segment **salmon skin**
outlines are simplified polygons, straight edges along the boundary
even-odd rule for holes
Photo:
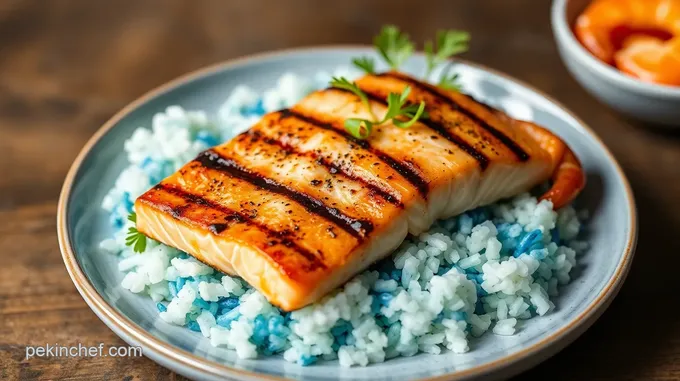
[[[388,123],[376,127],[366,140],[356,139],[345,131],[343,123],[346,118],[371,118],[370,112],[354,93],[332,88],[312,93],[291,108],[267,114],[257,124],[228,142],[208,150],[138,198],[135,203],[138,230],[149,237],[179,249],[223,272],[241,277],[265,295],[270,302],[287,311],[298,309],[317,300],[398,247],[409,233],[417,235],[428,229],[436,219],[444,218],[521,193],[551,178],[555,185],[543,196],[559,207],[569,202],[584,187],[584,176],[577,158],[558,137],[533,123],[518,121],[463,94],[438,88],[398,72],[363,76],[356,84],[368,95],[373,113],[380,119],[386,112],[386,96],[392,92],[400,93],[410,85],[409,102],[425,101],[429,117],[404,130]]]

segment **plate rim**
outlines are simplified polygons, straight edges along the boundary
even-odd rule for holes
[[[67,226],[67,212],[75,179],[84,161],[95,145],[127,115],[148,101],[176,87],[227,69],[248,65],[255,62],[300,53],[357,50],[374,51],[372,46],[359,44],[335,44],[282,49],[247,55],[218,62],[189,72],[152,89],[125,106],[105,122],[87,141],[74,160],[65,178],[59,197],[57,209],[57,229],[59,246],[66,269],[77,290],[94,313],[117,335],[129,343],[128,339],[144,348],[144,355],[155,361],[191,370],[192,374],[208,375],[212,377],[245,377],[280,381],[287,378],[234,367],[193,354],[155,337],[112,306],[97,291],[77,261]],[[431,377],[419,378],[419,381],[461,380],[484,375],[490,376],[504,370],[509,370],[508,376],[514,375],[550,357],[568,345],[592,325],[607,308],[622,286],[631,266],[637,242],[638,230],[637,210],[631,186],[619,163],[600,138],[588,125],[560,102],[530,84],[487,66],[460,59],[454,61],[491,73],[532,91],[548,101],[574,119],[595,141],[611,162],[623,185],[630,212],[630,224],[623,255],[612,276],[597,297],[580,313],[564,326],[533,344],[514,353],[480,365]],[[533,355],[545,354],[532,362],[528,361]],[[421,51],[415,54],[421,56]]]

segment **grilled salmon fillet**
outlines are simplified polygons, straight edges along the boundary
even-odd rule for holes
[[[416,235],[428,229],[434,221],[523,192],[553,177],[554,186],[544,195],[558,207],[567,203],[584,187],[584,176],[577,159],[559,138],[537,125],[516,120],[461,93],[443,90],[398,72],[389,72],[360,78],[356,83],[369,97],[373,113],[380,119],[386,112],[385,100],[390,91],[399,93],[410,85],[409,102],[425,101],[429,116],[405,130],[386,123],[376,127],[366,140],[355,139],[344,130],[343,123],[346,118],[370,118],[370,113],[354,93],[332,88],[312,93],[291,108],[267,114],[252,128],[224,144],[208,150],[138,198],[135,203],[138,230],[151,238],[177,248],[226,273],[240,276],[261,292],[274,304],[289,311],[312,303],[398,247],[409,232]]]

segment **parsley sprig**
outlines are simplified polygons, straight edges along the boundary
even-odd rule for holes
[[[401,32],[398,27],[391,25],[387,25],[382,28],[380,33],[374,38],[374,43],[379,53],[392,70],[396,70],[412,55],[415,46],[407,34]]]
[[[424,48],[426,59],[426,68],[424,77],[428,78],[436,67],[447,62],[453,56],[467,51],[470,37],[468,32],[456,30],[439,30],[434,44],[431,40],[426,42]],[[387,25],[382,28],[380,33],[374,39],[374,45],[380,55],[392,70],[396,70],[414,53],[415,45],[410,39],[408,35],[402,32],[395,25]],[[437,85],[446,89],[460,91],[461,87],[459,83],[457,74],[449,75],[447,71],[441,73]],[[352,60],[354,65],[369,74],[375,74],[375,61],[369,57],[360,57]]]
[[[329,84],[333,87],[344,89],[350,91],[359,97],[371,115],[371,119],[357,118],[349,118],[345,120],[344,127],[354,137],[360,139],[365,139],[371,134],[373,127],[384,123],[390,121],[396,126],[400,128],[406,128],[410,127],[414,124],[422,117],[426,116],[425,109],[425,102],[422,101],[418,104],[408,104],[407,100],[411,90],[410,86],[406,86],[401,94],[394,93],[390,93],[387,98],[387,111],[382,119],[378,120],[372,110],[367,96],[358,86],[355,82],[351,82],[343,77],[334,77]]]
[[[436,47],[431,41],[427,41],[424,48],[426,59],[426,69],[425,78],[429,77],[429,76],[436,67],[445,62],[453,56],[460,53],[467,51],[470,38],[469,33],[463,31],[453,30],[441,30],[437,32]]]
[[[147,243],[146,236],[137,230],[136,226],[129,228],[127,233],[126,240],[126,246],[132,246],[134,252],[141,253],[145,251]],[[128,217],[128,220],[136,224],[136,212],[131,212]]]
[[[361,69],[365,72],[369,74],[375,74],[375,62],[372,58],[363,56],[361,57],[352,59],[352,63],[356,66]]]
[[[408,104],[406,103],[411,90],[411,86],[406,86],[401,94],[394,93],[390,93],[387,99],[388,105],[388,109],[386,114],[382,121],[377,124],[380,124],[386,121],[391,120],[394,125],[400,128],[409,128],[414,124],[422,117],[426,117],[427,115],[425,111],[425,103],[423,100],[418,104]],[[409,120],[403,121],[396,118],[400,116],[410,118]]]
[[[459,81],[459,74],[455,73],[451,75],[443,72],[437,84],[438,86],[447,90],[457,91],[459,92],[463,89]]]
[[[366,107],[371,114],[372,119],[375,120],[376,116],[374,115],[369,102],[368,97],[358,86],[355,82],[351,82],[344,77],[332,77],[330,84],[333,87],[342,89],[347,90],[352,92],[360,98],[362,102]]]

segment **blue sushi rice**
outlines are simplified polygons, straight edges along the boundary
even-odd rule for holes
[[[182,289],[184,287],[186,280],[186,279],[181,277],[176,280],[176,288],[178,291]]]
[[[221,298],[218,303],[220,313],[224,314],[232,310],[237,307],[240,303],[239,299],[234,297],[228,297],[224,298]]]
[[[150,157],[145,157],[139,166],[149,177],[149,182],[154,184],[160,182],[164,178],[170,175],[174,170],[173,164],[167,160],[159,161],[155,161]],[[212,141],[217,141],[217,139],[213,138]]]
[[[518,257],[523,254],[535,250],[539,249],[544,247],[543,240],[543,234],[540,230],[536,229],[522,235],[517,244],[514,251],[513,256]]]
[[[254,105],[245,106],[241,107],[240,111],[242,115],[247,116],[254,116],[259,117],[265,114],[264,103],[262,98],[259,98]]]
[[[124,217],[114,211],[109,217],[109,222],[112,227],[112,228],[117,230],[122,228],[124,224]]]
[[[337,358],[343,366],[364,365],[398,356],[408,356],[419,352],[438,353],[442,351],[467,352],[467,338],[492,330],[498,335],[515,333],[515,321],[543,314],[554,307],[543,295],[548,292],[556,293],[556,278],[566,284],[574,253],[566,246],[576,237],[565,235],[558,226],[531,226],[504,217],[513,206],[499,204],[475,209],[436,224],[429,232],[419,237],[409,237],[396,252],[396,256],[379,262],[333,295],[338,298],[346,296],[350,303],[357,303],[348,316],[329,318],[334,296],[302,310],[290,313],[253,298],[254,291],[243,281],[212,270],[188,276],[175,275],[155,284],[144,283],[142,289],[156,300],[161,299],[156,305],[162,318],[177,309],[183,297],[192,294],[189,305],[182,306],[189,311],[175,323],[210,337],[213,344],[234,348],[240,356],[284,354],[286,360],[305,366]],[[418,295],[429,292],[433,299],[436,287],[427,278],[459,283],[454,298],[466,306],[453,310],[448,307],[425,318],[429,332],[418,332],[414,322],[426,315],[408,305],[417,302]],[[488,292],[494,286],[492,273],[511,262],[520,267],[526,264],[539,268],[516,286],[521,288],[506,295],[501,291]],[[211,147],[234,135],[229,125],[220,130],[211,122],[199,123],[185,123],[193,132],[189,135],[198,146]],[[177,170],[181,161],[147,157],[134,164],[148,177],[143,181],[152,185]],[[118,207],[111,208],[110,223],[115,230],[125,231],[125,213],[132,210],[135,196],[128,191],[111,192],[119,200]],[[261,96],[237,107],[228,105],[238,118],[259,117],[268,111],[266,105],[274,102]],[[487,234],[489,242],[497,240],[501,249],[495,255],[490,244],[476,253],[466,253],[466,246],[475,234]],[[224,283],[225,278],[236,279],[243,289],[214,296],[200,287]],[[168,251],[159,255],[169,270],[179,271],[170,261],[191,259],[186,253]],[[478,255],[480,263],[464,266],[455,255],[464,256],[470,261]],[[253,314],[248,303],[262,303],[262,312]],[[143,256],[165,246],[152,243]],[[465,284],[470,285],[473,294],[464,299]],[[515,201],[536,205],[535,199],[526,198]],[[133,255],[123,247],[121,258],[128,258]],[[146,280],[130,275],[129,283]],[[315,325],[324,326],[317,331],[304,331]],[[556,263],[570,262],[557,269]],[[124,270],[131,274],[137,274],[136,270]],[[124,279],[123,286],[131,289]],[[497,260],[487,257],[497,255]],[[318,340],[316,344],[305,341]]]
[[[216,146],[216,145],[220,144],[220,140],[219,137],[213,135],[206,131],[199,131],[196,136],[196,140],[199,141],[203,143],[208,147]]]
[[[186,325],[187,328],[193,331],[200,332],[200,328],[198,323],[195,321],[189,321]]]
[[[241,314],[235,309],[232,310],[217,316],[216,319],[216,324],[226,328],[230,328],[232,322],[237,319],[240,318]]]
[[[208,310],[211,308],[210,304],[199,297],[200,298],[196,298],[193,302],[193,305],[203,310]]]
[[[174,297],[173,298],[177,296],[177,292],[178,292],[177,288],[177,284],[176,281],[168,281],[168,285],[170,296]]]

